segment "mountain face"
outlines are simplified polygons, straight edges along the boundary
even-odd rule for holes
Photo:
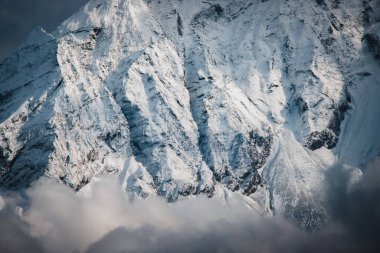
[[[380,18],[379,5],[376,1],[298,0],[279,1],[199,0],[92,0],[51,34],[36,28],[14,54],[0,63],[0,185],[6,189],[21,189],[43,176],[54,178],[78,190],[100,174],[118,174],[126,190],[142,197],[158,194],[171,201],[191,195],[206,194],[211,197],[220,192],[236,191],[247,196],[267,213],[278,212],[304,227],[314,227],[323,222],[327,168],[336,162],[358,168],[380,152],[380,112],[378,101],[380,93]]]

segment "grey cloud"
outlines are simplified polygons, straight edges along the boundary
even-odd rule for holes
[[[380,190],[380,161],[378,158],[363,169],[363,175],[356,184],[350,181],[355,170],[342,166],[335,166],[328,171],[329,185],[328,209],[330,213],[330,219],[320,231],[304,232],[280,217],[262,217],[246,207],[237,194],[228,207],[217,200],[201,197],[169,204],[158,198],[132,201],[113,178],[106,178],[93,184],[91,192],[84,191],[79,195],[63,185],[48,181],[40,181],[26,192],[27,199],[25,211],[21,217],[10,211],[11,207],[3,209],[0,213],[0,231],[2,235],[6,233],[11,240],[17,240],[17,245],[21,247],[25,246],[37,250],[29,252],[41,252],[42,248],[47,252],[80,252],[93,253],[108,252],[112,253],[129,252],[244,252],[272,253],[303,252],[378,252],[379,247],[378,238],[380,231],[379,220]],[[11,248],[2,237],[0,241],[2,252],[17,252],[18,248]],[[18,198],[6,197],[13,207],[25,198]]]
[[[182,228],[180,232],[169,230],[163,230],[157,227],[147,226],[133,230],[123,227],[118,228],[111,232],[101,240],[93,244],[86,253],[113,252],[111,253],[122,252],[206,252],[282,252],[284,253],[301,252],[305,248],[308,236],[291,225],[284,223],[278,223],[268,220],[259,224],[252,220],[247,219],[240,221],[235,220],[233,221],[221,220],[217,222],[209,223],[206,230],[192,227],[188,228]]]
[[[345,239],[348,243],[355,243],[359,245],[365,246],[367,251],[380,246],[378,239],[380,235],[380,158],[377,158],[368,164],[363,170],[363,175],[360,181],[350,187],[350,170],[341,166],[336,166],[329,171],[327,176],[330,180],[329,186],[329,211],[331,218],[335,224],[345,231]]]
[[[0,211],[0,252],[7,253],[17,253],[21,252],[36,253],[43,253],[44,251],[41,245],[37,239],[30,236],[29,232],[29,228],[27,224],[20,219],[9,207],[8,207]]]
[[[280,218],[267,218],[247,215],[242,219],[235,219],[238,215],[234,212],[229,218],[207,223],[207,229],[201,230],[196,227],[184,228],[179,231],[164,230],[154,226],[145,227],[134,229],[123,227],[117,228],[95,243],[88,249],[87,253],[115,252],[269,252],[273,253],[300,252],[343,252],[347,253],[362,252],[378,252],[380,245],[378,241],[380,233],[380,159],[376,159],[363,169],[363,175],[358,182],[351,182],[358,170],[341,165],[336,165],[327,171],[328,185],[328,207],[330,218],[321,231],[305,232],[300,230]]]

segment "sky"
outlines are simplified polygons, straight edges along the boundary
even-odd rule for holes
[[[6,0],[0,0],[0,60],[12,54],[25,39],[32,29],[38,26],[41,26],[49,32],[53,31],[60,23],[73,14],[89,0]]]

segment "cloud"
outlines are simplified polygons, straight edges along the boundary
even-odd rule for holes
[[[377,237],[380,233],[380,196],[380,159],[376,159],[364,169],[361,177],[356,170],[342,166],[333,166],[326,175],[329,179],[329,197],[327,202],[330,218],[324,227],[320,231],[304,232],[280,217],[263,217],[247,207],[239,196],[235,194],[228,206],[220,201],[202,196],[169,204],[158,198],[152,198],[145,200],[133,200],[123,191],[115,178],[103,178],[92,185],[91,192],[76,193],[65,186],[46,180],[40,181],[27,191],[25,197],[6,195],[7,206],[0,211],[0,252],[25,252],[26,247],[31,252],[82,252],[89,253],[108,252],[112,253],[129,252],[268,252],[377,252],[379,246]],[[25,208],[21,216],[12,211],[21,203]],[[357,181],[351,181],[356,172]]]
[[[12,53],[24,40],[34,27],[41,26],[50,31],[54,30],[58,25],[73,13],[81,6],[85,4],[88,0],[32,0],[0,0],[0,32],[1,36],[0,45],[0,59],[4,58]]]
[[[343,166],[336,166],[328,171],[329,185],[329,212],[333,223],[344,231],[345,240],[354,244],[353,247],[359,245],[365,247],[368,252],[371,248],[380,247],[378,240],[380,234],[380,158],[376,158],[367,165],[363,170],[363,175],[357,183],[353,184],[349,181],[354,170]]]
[[[29,233],[27,224],[22,221],[10,208],[6,208],[0,211],[0,252],[9,253],[17,253],[21,252],[36,253],[43,253],[44,251],[41,245],[37,239],[31,237]]]

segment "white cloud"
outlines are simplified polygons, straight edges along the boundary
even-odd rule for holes
[[[17,252],[28,247],[30,252],[41,252],[42,247],[47,252],[85,252],[89,253],[106,252],[315,252],[357,252],[361,251],[376,252],[376,235],[379,231],[380,216],[375,207],[379,207],[379,165],[375,161],[364,172],[363,179],[351,187],[347,193],[348,178],[344,175],[348,171],[337,165],[332,170],[330,196],[334,203],[330,206],[332,219],[322,231],[310,233],[304,232],[278,217],[262,217],[246,206],[236,194],[229,206],[216,200],[202,196],[169,204],[157,197],[144,200],[131,200],[122,189],[116,178],[105,178],[93,184],[91,194],[78,194],[67,187],[57,183],[45,180],[40,181],[28,190],[25,198],[13,195],[4,198],[8,205],[0,213],[0,252]],[[10,210],[20,203],[26,206],[21,218]],[[374,225],[368,227],[368,221]],[[359,224],[366,224],[367,228]],[[367,221],[366,216],[372,219]]]

